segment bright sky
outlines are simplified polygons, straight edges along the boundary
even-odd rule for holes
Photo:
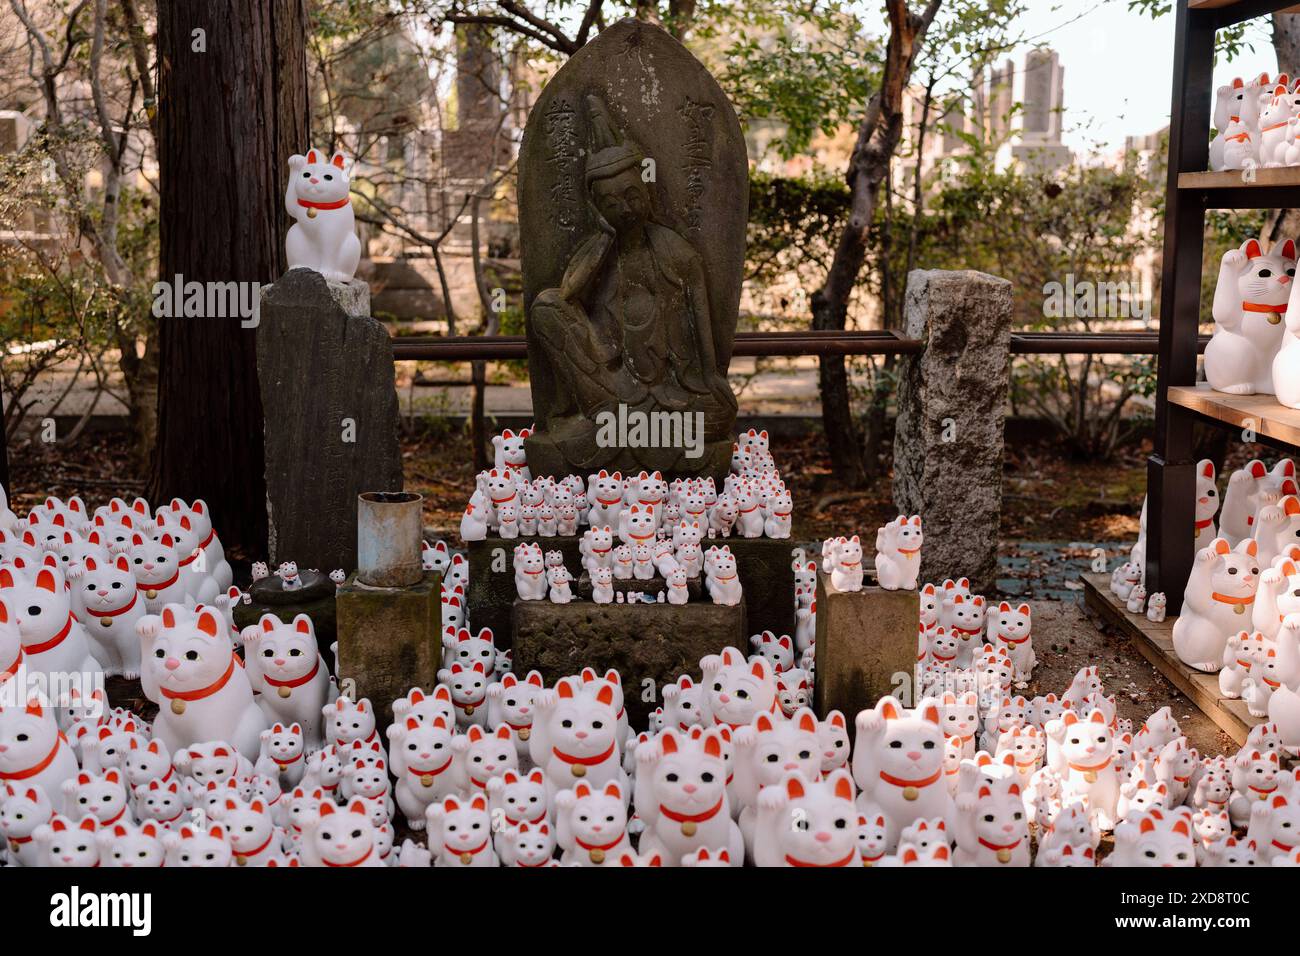
[[[1030,11],[1021,19],[1023,33],[1057,50],[1064,68],[1064,141],[1077,151],[1091,151],[1095,146],[1106,152],[1123,147],[1125,136],[1152,133],[1168,123],[1171,100],[1174,18],[1172,12],[1157,19],[1128,11],[1128,0],[1030,0]],[[1229,82],[1232,76],[1277,70],[1266,17],[1253,26],[1249,35],[1255,51],[1246,50],[1232,63],[1218,63],[1215,72],[1215,86]],[[1026,46],[1012,54],[1018,68],[1022,62]]]

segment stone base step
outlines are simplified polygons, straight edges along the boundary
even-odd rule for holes
[[[661,704],[661,689],[684,673],[699,681],[699,659],[731,646],[747,653],[746,610],[744,603],[728,607],[701,601],[679,606],[664,604],[599,605],[585,601],[561,605],[543,601],[516,601],[513,610],[513,669],[520,675],[534,669],[540,671],[549,687],[559,677],[579,673],[585,665],[593,667],[600,673],[612,667],[621,673],[630,725],[636,731],[646,730],[649,712]],[[654,694],[646,693],[653,683]]]

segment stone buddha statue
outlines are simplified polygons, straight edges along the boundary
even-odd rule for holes
[[[590,206],[596,226],[576,242],[558,287],[544,289],[535,296],[528,313],[532,340],[544,353],[558,387],[549,408],[539,409],[544,431],[570,470],[607,467],[660,469],[666,473],[693,473],[705,470],[680,447],[608,447],[600,432],[609,415],[686,413],[703,426],[703,442],[730,442],[737,406],[715,347],[715,324],[726,320],[711,309],[704,261],[689,240],[656,218],[652,194],[645,179],[646,156],[619,133],[601,97],[589,94],[584,97],[589,143],[583,173],[584,199]]]

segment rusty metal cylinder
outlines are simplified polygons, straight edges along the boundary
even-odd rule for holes
[[[422,495],[408,492],[367,492],[358,495],[358,559],[357,578],[363,584],[374,587],[407,587],[422,581]]]

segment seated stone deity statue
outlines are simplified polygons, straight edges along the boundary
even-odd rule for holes
[[[720,320],[711,313],[703,259],[687,239],[655,218],[651,192],[643,176],[645,156],[634,146],[621,142],[600,97],[586,97],[592,143],[585,169],[585,185],[598,228],[577,244],[558,288],[543,289],[533,300],[529,314],[531,326],[561,386],[543,428],[573,468],[611,463],[611,453],[599,439],[601,413],[636,412],[703,413],[703,442],[728,439],[734,422],[736,402],[716,353],[714,323]],[[625,465],[674,471],[691,469],[683,448],[625,448]]]

